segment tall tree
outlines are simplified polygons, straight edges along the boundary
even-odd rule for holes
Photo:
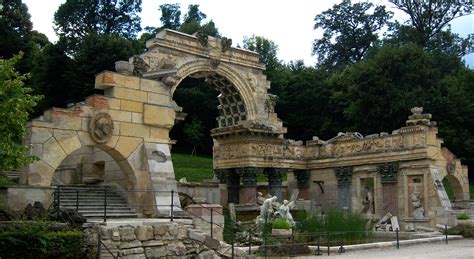
[[[410,35],[413,37],[413,41],[421,46],[426,47],[431,39],[441,32],[453,19],[465,15],[471,14],[474,9],[474,6],[471,1],[463,1],[449,0],[441,1],[437,0],[415,1],[406,1],[390,0],[396,7],[406,13],[410,18],[406,23],[415,31]]]
[[[0,172],[19,169],[22,166],[32,161],[32,158],[24,155],[29,148],[21,143],[26,134],[26,123],[28,119],[29,113],[36,104],[40,97],[31,95],[31,88],[25,86],[24,82],[28,77],[19,73],[13,68],[15,64],[22,56],[16,56],[11,59],[0,59],[0,121],[3,123],[0,123]]]
[[[219,33],[217,28],[212,20],[206,23],[202,23],[204,19],[206,19],[207,15],[199,10],[199,5],[189,5],[187,13],[184,16],[184,20],[179,29],[182,32],[189,34],[193,34],[197,32],[203,33],[203,34],[211,36],[218,37]]]
[[[161,15],[160,19],[162,26],[159,28],[163,29],[168,28],[166,29],[178,30],[181,24],[181,20],[180,22],[181,17],[180,4],[176,3],[177,4],[164,4],[160,5],[159,10],[161,11]]]
[[[27,6],[20,0],[0,0],[0,58],[10,58],[17,54],[20,51],[25,51],[31,38],[32,24],[30,20],[30,17]]]
[[[253,35],[250,37],[244,37],[243,42],[243,47],[246,49],[257,52],[260,57],[260,61],[266,65],[266,70],[269,71],[273,70],[282,63],[277,58],[278,47],[276,43],[264,37],[260,36]]]
[[[59,7],[54,16],[54,23],[56,32],[60,37],[65,39],[73,50],[77,47],[81,39],[87,35],[93,33],[100,35],[110,35],[114,34],[123,37],[131,39],[136,37],[141,30],[139,13],[141,12],[141,0],[68,0]]]
[[[331,70],[341,70],[363,59],[364,56],[370,47],[373,46],[378,39],[378,34],[384,26],[388,25],[393,13],[386,10],[384,6],[377,6],[373,9],[373,4],[366,2],[361,2],[353,4],[350,0],[343,0],[340,4],[336,4],[330,9],[316,16],[314,29],[323,29],[323,34],[322,38],[315,40],[313,44],[313,55],[317,55],[318,61],[318,66]]]

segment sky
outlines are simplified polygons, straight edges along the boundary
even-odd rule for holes
[[[166,3],[181,3],[182,14],[186,13],[188,4],[200,4],[200,10],[206,14],[208,18],[214,21],[221,35],[232,39],[234,46],[241,43],[245,36],[249,37],[253,35],[263,36],[275,42],[279,47],[278,58],[286,62],[303,59],[306,65],[312,65],[316,64],[316,58],[311,55],[312,43],[316,38],[321,37],[322,32],[313,30],[315,16],[320,13],[330,8],[341,0],[294,0],[290,1],[276,0],[206,0],[176,0],[172,1],[142,0],[142,29],[147,26],[158,27],[160,23],[160,13],[158,9],[159,5]],[[56,41],[57,37],[53,29],[53,18],[55,10],[66,0],[22,0],[27,4],[34,29],[47,35],[50,41]],[[474,32],[474,13],[472,15],[456,19],[451,23],[452,31],[463,36]],[[464,58],[470,67],[474,68],[474,53]],[[402,13],[393,8],[389,8],[400,19],[406,19]],[[374,4],[386,1],[373,0]]]

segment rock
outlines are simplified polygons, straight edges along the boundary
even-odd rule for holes
[[[146,259],[146,256],[143,254],[134,254],[132,255],[122,256],[119,258],[124,259]]]
[[[197,259],[215,259],[222,258],[215,253],[217,252],[212,251],[205,251],[198,254]]]
[[[149,240],[151,241],[146,241],[142,242],[142,246],[144,247],[148,247],[163,246],[164,244],[164,242],[163,241],[153,240]]]
[[[120,241],[120,233],[118,229],[114,228],[113,230],[112,228],[111,235],[112,240],[116,241]]]
[[[204,243],[206,239],[206,236],[199,232],[193,229],[189,229],[188,231],[188,235],[191,240],[194,240],[199,242]]]
[[[130,242],[124,242],[120,243],[119,248],[121,249],[125,249],[134,248],[142,246],[142,243],[141,242],[137,240],[134,240]]]
[[[142,254],[144,253],[144,249],[140,247],[140,248],[125,249],[120,251],[119,254],[122,256],[132,255],[137,254]]]
[[[208,247],[214,250],[218,250],[220,246],[220,241],[216,239],[212,238],[208,236],[205,239],[205,240],[204,244]]]
[[[154,235],[153,234],[153,228],[152,226],[148,226],[144,225],[146,226],[138,226],[135,230],[135,234],[138,240],[143,241],[149,240],[153,239]]]
[[[167,255],[185,255],[187,250],[185,245],[182,242],[178,241],[177,242],[173,242],[168,244],[167,249]]]
[[[105,226],[99,226],[99,234],[101,238],[101,240],[104,240],[111,239],[111,231],[112,233],[111,229]]]
[[[155,237],[158,236],[162,236],[166,234],[167,232],[167,226],[163,224],[161,225],[153,226],[154,233]]]
[[[165,247],[161,247],[159,248],[147,248],[145,249],[145,253],[148,259],[149,258],[154,258],[165,257],[167,255],[167,251]]]
[[[122,242],[123,241],[128,241],[135,240],[136,238],[136,236],[134,232],[134,228],[130,226],[131,227],[123,227],[119,228],[119,230]]]
[[[173,224],[169,224],[171,225],[168,225],[168,233],[172,236],[177,236],[178,234],[178,229],[177,225]]]

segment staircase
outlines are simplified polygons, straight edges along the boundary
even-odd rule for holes
[[[128,205],[125,198],[119,195],[113,188],[106,186],[75,186],[63,185],[55,191],[55,200],[57,203],[58,193],[60,198],[60,207],[64,209],[73,209],[78,211],[83,216],[88,219],[100,218],[104,218],[104,207],[105,191],[106,193],[106,218],[137,218],[138,214],[131,209]]]

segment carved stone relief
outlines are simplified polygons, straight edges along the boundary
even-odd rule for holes
[[[337,178],[337,181],[339,186],[346,185],[350,185],[352,180],[352,167],[338,167],[340,168],[335,168],[334,171]]]
[[[110,115],[106,113],[97,113],[91,120],[91,125],[90,123],[89,133],[91,137],[95,142],[100,143],[105,143],[110,140],[112,136],[114,128],[114,124],[112,119]]]

